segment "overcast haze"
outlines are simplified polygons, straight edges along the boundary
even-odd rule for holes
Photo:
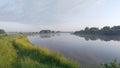
[[[82,29],[87,26],[91,27],[95,27],[110,26],[119,25],[120,23],[120,0],[0,0],[0,29],[4,29],[7,31],[38,31],[44,29],[58,30],[65,31],[74,31]]]

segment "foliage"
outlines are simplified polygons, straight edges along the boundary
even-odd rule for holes
[[[116,60],[113,61],[109,63],[103,64],[102,63],[102,67],[105,68],[120,68],[120,64],[118,64]]]
[[[6,36],[7,35],[4,30],[0,29],[0,38]]]
[[[84,30],[78,31],[76,31],[75,34],[88,34],[101,35],[120,35],[120,26],[114,26],[110,28],[109,26],[106,26],[100,29],[96,27],[88,28],[87,26]]]
[[[47,30],[42,30],[39,32],[45,34],[50,33],[55,33],[55,31]]]
[[[55,53],[51,52],[46,48],[41,48],[34,45],[30,43],[27,39],[25,35],[21,34],[16,34],[18,35],[9,35],[1,38],[0,41],[0,68],[78,68],[79,66],[78,64],[65,58],[58,53]]]

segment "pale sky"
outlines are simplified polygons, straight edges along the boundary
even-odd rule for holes
[[[96,27],[111,26],[120,25],[120,0],[0,0],[0,29],[4,29],[7,31],[39,31],[43,29],[59,30],[64,31],[73,31],[80,30],[86,27],[86,26],[91,27]]]

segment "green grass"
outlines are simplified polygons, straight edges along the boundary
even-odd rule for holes
[[[79,68],[79,65],[75,62],[69,60],[62,56],[61,54],[54,52],[49,51],[47,48],[41,48],[34,45],[29,42],[25,35],[21,34],[16,34],[18,35],[11,35],[5,36],[0,38],[0,68]]]

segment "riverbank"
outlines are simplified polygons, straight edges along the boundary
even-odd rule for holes
[[[1,59],[0,64],[0,68],[9,68],[7,67],[12,68],[78,68],[79,66],[78,64],[74,62],[67,59],[58,53],[51,52],[46,48],[41,48],[34,45],[29,42],[25,35],[21,34],[16,34],[18,35],[11,35],[5,36],[0,38],[0,61]]]

